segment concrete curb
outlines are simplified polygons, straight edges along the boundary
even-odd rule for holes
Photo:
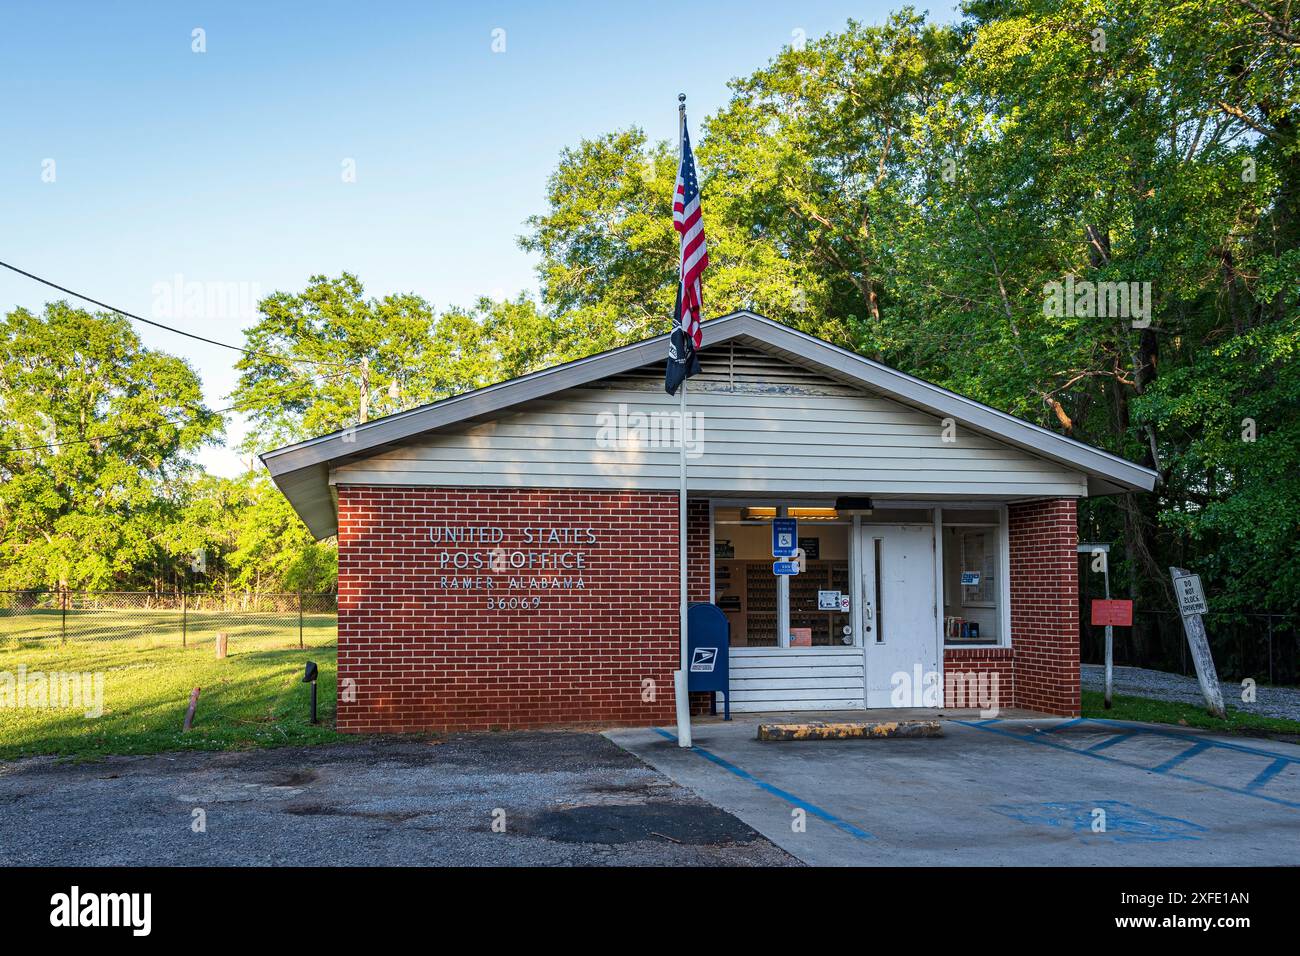
[[[837,740],[864,739],[942,737],[943,733],[940,721],[905,720],[901,721],[874,721],[832,722],[815,721],[796,723],[758,724],[757,739],[763,741]]]

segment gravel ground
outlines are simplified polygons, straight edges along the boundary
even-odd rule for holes
[[[596,733],[461,734],[438,740],[398,738],[305,748],[108,758],[79,763],[45,757],[0,764],[0,846],[9,865],[105,865],[798,865],[797,861],[735,817],[712,806]],[[206,832],[193,832],[196,809],[205,813]],[[505,832],[493,832],[493,819],[504,819]]]
[[[1114,666],[1114,694],[1202,704],[1204,700],[1197,678],[1136,667]],[[1300,720],[1300,688],[1256,686],[1256,702],[1247,704],[1241,700],[1242,687],[1239,682],[1220,682],[1225,704],[1240,710],[1263,716]],[[1104,666],[1083,664],[1081,668],[1081,683],[1084,690],[1104,691]]]

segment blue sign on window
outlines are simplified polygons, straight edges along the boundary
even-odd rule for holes
[[[774,518],[772,526],[772,556],[780,558],[794,556],[798,547],[797,530],[797,520],[792,518]]]

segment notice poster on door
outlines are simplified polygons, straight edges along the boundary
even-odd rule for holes
[[[792,647],[812,646],[812,628],[799,627],[801,628],[791,628],[789,645]]]

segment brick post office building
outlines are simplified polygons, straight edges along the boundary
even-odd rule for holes
[[[338,728],[352,732],[519,728],[581,723],[643,725],[673,720],[672,673],[679,667],[677,530],[680,445],[689,460],[688,575],[691,601],[716,603],[730,622],[730,685],[734,711],[769,711],[996,704],[1067,716],[1079,713],[1076,502],[1082,497],[1153,488],[1156,473],[745,311],[705,323],[701,374],[689,379],[686,420],[663,389],[664,337],[641,342],[270,452],[262,460],[315,536],[339,536]],[[772,521],[795,517],[804,570],[794,577],[773,574]]]

